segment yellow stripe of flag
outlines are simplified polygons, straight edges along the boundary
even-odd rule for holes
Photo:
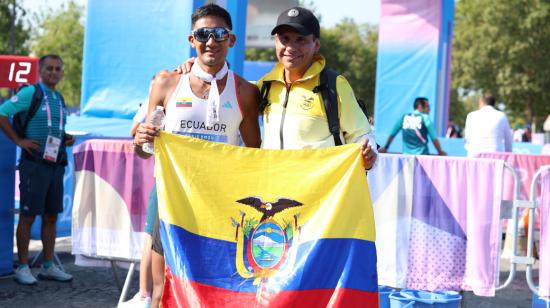
[[[271,217],[282,226],[288,223],[293,223],[295,214],[302,228],[300,237],[302,241],[324,238],[353,238],[375,241],[375,230],[373,210],[358,144],[353,144],[330,148],[313,150],[265,150],[246,148],[204,141],[189,137],[162,132],[155,142],[156,173],[160,218],[165,222],[182,227],[192,233],[217,239],[235,242],[235,227],[232,223],[232,218],[238,221],[244,212],[247,219],[260,220],[263,214],[253,207],[235,201],[252,196],[259,197],[265,202],[274,202],[279,198],[286,198],[298,201],[304,205],[288,208]],[[356,229],[348,226],[361,226]]]

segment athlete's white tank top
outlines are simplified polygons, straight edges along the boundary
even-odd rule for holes
[[[173,133],[186,135],[205,140],[225,143],[235,145],[239,145],[239,127],[242,120],[242,115],[236,88],[235,76],[233,72],[229,71],[224,90],[220,95],[220,100],[219,121],[213,123],[209,126],[206,125],[207,109],[207,100],[199,98],[192,92],[189,81],[189,74],[182,75],[175,90],[168,101],[166,108],[166,114],[165,131]]]

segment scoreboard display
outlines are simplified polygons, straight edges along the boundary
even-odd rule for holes
[[[22,85],[27,84],[35,84],[39,79],[38,58],[22,56],[12,56],[0,55],[0,88],[9,88],[16,89]]]

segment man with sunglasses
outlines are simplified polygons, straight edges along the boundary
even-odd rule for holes
[[[165,131],[228,144],[239,145],[241,139],[247,147],[259,147],[261,143],[258,121],[259,91],[256,86],[246,81],[228,69],[226,61],[228,49],[234,45],[236,38],[231,31],[232,27],[231,17],[225,9],[213,4],[208,4],[197,9],[192,15],[192,32],[188,37],[188,41],[197,53],[195,64],[189,74],[182,75],[175,72],[163,71],[157,74],[150,93],[149,114],[158,106],[163,106],[166,112]],[[164,273],[163,253],[157,223],[154,229],[152,262],[153,274],[153,295],[151,301],[151,307],[157,307],[162,293]],[[151,154],[143,153],[141,146],[147,142],[152,142],[159,133],[159,129],[147,122],[138,127],[134,140],[136,153],[145,159]],[[141,295],[133,297],[138,300]]]
[[[19,284],[32,285],[38,283],[28,267],[28,248],[30,239],[31,227],[37,215],[42,215],[42,223],[41,234],[44,256],[42,268],[38,275],[39,278],[66,282],[72,280],[72,276],[64,272],[53,263],[57,215],[63,211],[63,179],[65,167],[67,163],[66,147],[74,144],[75,138],[65,133],[66,117],[67,113],[63,98],[55,88],[62,78],[64,73],[62,60],[59,56],[51,54],[42,57],[39,61],[39,72],[42,81],[38,84],[24,87],[8,101],[0,106],[0,126],[6,135],[18,146],[22,149],[19,164],[20,188],[20,206],[19,221],[16,233],[19,265],[15,272],[15,279]],[[34,99],[38,98],[36,110],[33,116],[28,119],[22,135],[18,134],[7,119],[21,113],[28,114]]]

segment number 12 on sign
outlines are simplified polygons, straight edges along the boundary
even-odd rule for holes
[[[20,62],[16,64],[18,64],[25,69],[21,70],[18,70],[15,75],[15,82],[20,82],[24,83],[28,82],[28,79],[21,76],[23,76],[28,75],[31,69],[31,63],[29,62]],[[14,81],[13,78],[16,63],[14,62],[10,64],[10,69],[8,79],[10,81]]]

